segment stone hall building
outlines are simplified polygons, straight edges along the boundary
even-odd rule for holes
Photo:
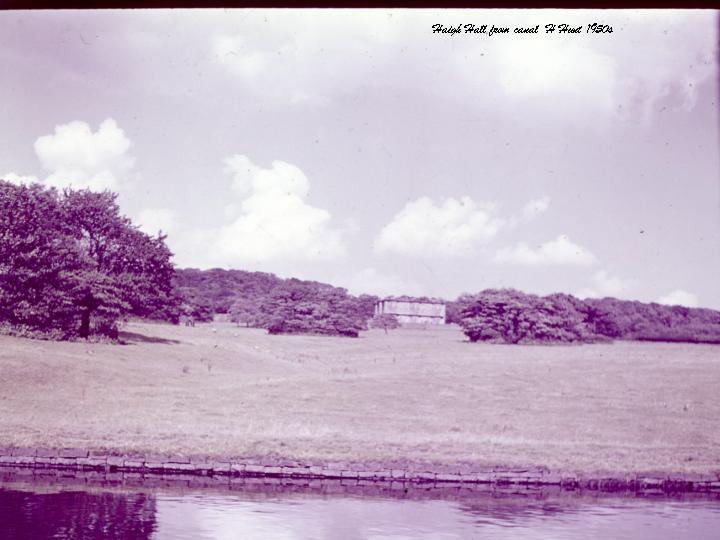
[[[404,297],[387,297],[376,302],[375,307],[375,315],[386,314],[394,314],[401,324],[435,324],[440,325],[445,324],[446,314],[446,307],[444,302],[440,300],[423,298]]]

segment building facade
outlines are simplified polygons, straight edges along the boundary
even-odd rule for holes
[[[411,323],[440,325],[445,324],[446,314],[446,307],[444,302],[424,299],[417,299],[406,297],[397,298],[390,297],[379,300],[375,305],[375,315],[388,314],[394,315],[402,325]]]

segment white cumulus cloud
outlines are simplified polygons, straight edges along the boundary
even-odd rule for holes
[[[144,232],[151,235],[155,235],[160,232],[167,234],[175,231],[177,224],[176,216],[174,211],[166,208],[146,208],[140,212],[135,222]]]
[[[565,235],[560,235],[555,239],[544,243],[533,249],[524,242],[520,242],[514,246],[500,249],[496,252],[493,260],[497,263],[528,266],[572,265],[587,266],[597,263],[596,257],[587,249],[574,243]]]
[[[403,295],[416,296],[423,294],[420,286],[416,283],[393,274],[386,274],[372,267],[367,267],[353,274],[348,278],[343,280],[342,285],[346,287],[350,293],[357,295],[364,294],[371,294],[379,296],[399,296]]]
[[[497,48],[497,66],[502,89],[509,95],[520,99],[529,97],[550,95],[565,102],[578,100],[586,105],[590,104],[608,110],[612,107],[612,95],[616,78],[616,66],[614,60],[608,55],[582,45],[571,39],[554,36],[541,36],[545,39],[521,39],[509,40]]]
[[[617,276],[610,275],[606,270],[599,270],[594,273],[591,286],[580,290],[575,294],[580,298],[600,298],[604,297],[625,298],[629,298],[631,292],[637,285],[637,281],[632,279],[624,279]]]
[[[27,185],[38,182],[39,180],[37,177],[28,175],[19,175],[13,172],[9,172],[3,175],[0,175],[0,179],[4,180],[17,185]]]
[[[502,227],[505,222],[494,215],[494,204],[477,205],[470,197],[465,196],[459,199],[448,198],[437,205],[430,197],[422,197],[406,204],[381,231],[375,241],[375,250],[379,253],[388,252],[413,256],[428,256],[460,257],[472,255],[478,245],[485,243],[494,237]]]
[[[101,123],[97,131],[93,132],[86,122],[74,121],[56,126],[53,134],[45,135],[38,138],[34,144],[35,151],[42,165],[50,174],[44,181],[47,186],[62,187],[87,188],[95,190],[111,189],[116,191],[134,165],[134,159],[129,153],[131,143],[123,131],[111,117]]]
[[[373,11],[353,11],[351,24],[346,14],[331,10],[277,10],[271,14],[264,12],[247,12],[239,23],[237,33],[220,33],[211,37],[210,52],[212,59],[231,73],[246,87],[263,99],[269,98],[283,102],[296,103],[325,100],[339,92],[370,84],[373,80],[382,78],[377,72],[387,56],[385,47],[391,45],[390,39],[400,39],[396,20]]]
[[[548,112],[556,113],[561,108],[567,121],[577,117],[592,125],[606,117],[649,121],[660,108],[660,102],[675,109],[692,110],[698,99],[698,88],[715,74],[713,19],[709,12],[685,10],[577,10],[569,11],[544,10],[545,22],[566,23],[573,27],[584,27],[581,34],[544,33],[542,27],[539,33],[523,35],[511,40],[454,40],[452,63],[460,80],[468,86],[479,89],[489,88],[503,93],[502,101],[537,104],[544,103]],[[498,10],[493,22],[497,26],[536,26],[538,13],[529,10],[523,12]],[[585,33],[589,19],[612,26],[614,39],[597,40],[604,34]],[[638,40],[633,37],[632,31],[642,31],[644,39]]]
[[[606,118],[651,118],[662,100],[673,107],[691,111],[698,99],[698,88],[715,74],[715,16],[709,11],[695,10],[543,10],[544,21],[538,21],[538,12],[531,10],[493,10],[492,17],[494,26],[517,27],[542,27],[538,33],[484,38],[463,34],[454,37],[433,35],[428,29],[442,19],[446,26],[468,18],[467,10],[434,10],[356,10],[350,14],[340,11],[281,10],[243,13],[231,32],[218,32],[211,37],[209,46],[211,58],[260,99],[297,103],[309,100],[322,100],[375,87],[390,86],[412,92],[421,89],[455,96],[475,105],[518,114],[518,105],[540,105],[556,123],[558,110],[563,111],[563,122],[574,120],[589,126]],[[551,22],[583,27],[580,34],[545,34],[543,25]],[[586,33],[589,20],[614,27],[613,34]],[[476,12],[475,16],[483,19],[483,12]]]
[[[232,175],[232,188],[243,198],[239,205],[239,211],[231,223],[220,228],[213,246],[215,254],[219,259],[231,263],[255,264],[273,260],[302,260],[306,261],[325,260],[336,260],[345,256],[346,250],[341,231],[332,226],[332,217],[328,211],[313,206],[305,202],[310,190],[310,181],[297,166],[281,161],[274,161],[269,169],[257,166],[245,155],[235,155],[225,160],[225,171]]]
[[[657,299],[657,303],[667,305],[679,305],[687,307],[698,307],[698,299],[696,295],[684,290],[679,289],[671,292]]]

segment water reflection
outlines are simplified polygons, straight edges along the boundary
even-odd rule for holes
[[[564,495],[520,497],[485,493],[456,499],[391,498],[309,493],[267,493],[240,491],[146,489],[142,487],[84,488],[73,486],[61,487],[32,482],[4,484],[0,482],[0,537],[18,539],[73,538],[183,539],[375,540],[424,539],[541,538],[561,540],[575,538],[653,540],[676,538],[695,540],[715,539],[720,528],[720,502],[716,499],[691,498],[684,500]]]
[[[125,539],[138,540],[151,538],[155,527],[156,510],[154,497],[143,493],[122,494],[107,492],[92,493],[83,491],[35,492],[10,490],[0,487],[0,525],[2,538],[19,539],[71,538],[76,539]]]
[[[641,540],[688,539],[698,540],[715,539],[720,528],[720,500],[681,500],[630,498],[626,497],[564,497],[558,501],[525,501],[521,507],[516,501],[504,500],[461,505],[462,510],[473,526],[476,533],[472,538],[482,538],[486,535],[517,539],[571,539],[578,538],[605,539],[609,538]]]
[[[568,499],[569,509],[552,505],[547,509],[541,504],[523,506],[507,500],[491,501],[487,513],[473,511],[456,501],[434,501],[340,498],[294,501],[277,501],[205,500],[201,502],[186,498],[158,497],[158,538],[204,538],[256,540],[267,538],[290,540],[440,539],[449,540],[494,538],[527,539],[605,539],[660,540],[668,539],[715,540],[720,526],[720,507],[715,503],[686,502],[660,503],[656,501],[599,501],[574,504]]]

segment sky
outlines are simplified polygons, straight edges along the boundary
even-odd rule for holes
[[[710,11],[398,10],[262,10],[4,11],[0,17],[0,177],[13,182],[115,191],[123,213],[151,235],[163,230],[179,267],[245,269],[332,283],[358,294],[439,296],[448,299],[492,287],[511,287],[537,294],[564,292],[584,297],[613,297],[720,309],[720,148],[718,105],[718,13]],[[510,33],[433,32],[433,25],[464,30],[468,24],[507,27]],[[581,26],[581,33],[545,32],[546,24]],[[585,32],[591,23],[611,26],[612,33]],[[538,33],[514,33],[514,28],[536,28]]]

